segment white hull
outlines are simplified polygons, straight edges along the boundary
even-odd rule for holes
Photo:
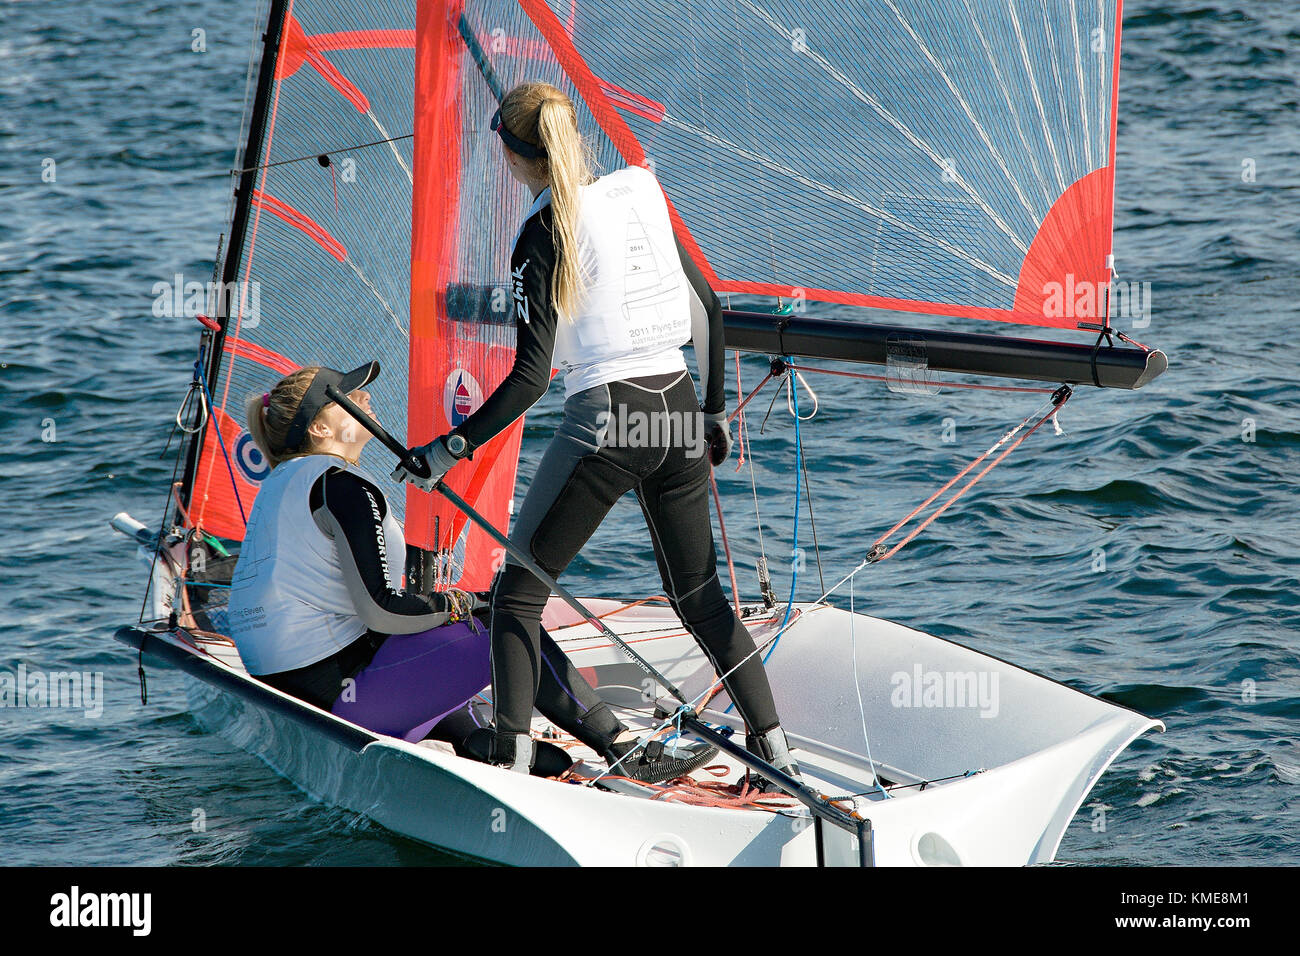
[[[808,781],[827,795],[857,793],[856,808],[872,822],[877,865],[1020,865],[1051,861],[1073,815],[1105,768],[1136,737],[1163,724],[950,642],[891,623],[825,606],[803,607],[767,664],[779,710]],[[197,652],[172,634],[149,634],[145,655],[186,669],[192,709],[199,722],[261,759],[317,799],[363,814],[391,830],[456,853],[514,865],[803,865],[857,863],[856,841],[833,826],[812,822],[797,803],[779,814],[760,810],[692,806],[515,774],[365,730],[273,690],[245,675],[232,648],[212,644]],[[712,680],[697,647],[667,608],[645,605],[610,615],[607,622],[690,696]],[[553,603],[547,614],[549,630],[614,704],[645,708],[638,695],[641,672],[587,624],[564,626],[567,609]],[[929,699],[930,706],[904,706],[902,686],[928,674],[974,676],[988,691],[983,702]],[[858,677],[874,763],[892,796],[881,794],[866,760],[849,628],[857,640]],[[713,700],[705,720],[737,726],[724,693]],[[759,641],[779,625],[780,617],[746,621]],[[617,602],[592,601],[596,614],[620,607]],[[141,631],[130,629],[122,637],[135,644]]]

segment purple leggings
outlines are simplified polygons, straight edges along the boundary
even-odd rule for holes
[[[387,637],[366,667],[354,676],[355,683],[334,702],[331,712],[370,730],[411,741],[420,741],[441,719],[465,706],[472,698],[490,684],[490,632],[480,622],[461,622],[417,633]]]

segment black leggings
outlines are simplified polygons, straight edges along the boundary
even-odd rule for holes
[[[575,394],[565,402],[565,417],[545,454],[517,518],[511,539],[553,577],[559,577],[622,495],[635,489],[647,524],[665,591],[673,608],[722,676],[755,651],[754,641],[729,604],[718,577],[708,497],[709,464],[700,411],[692,381],[685,371],[612,383]],[[549,650],[556,647],[539,624],[551,590],[529,572],[508,559],[494,583],[492,598],[492,673],[497,732],[527,734],[543,668],[561,666]],[[780,723],[760,656],[754,655],[723,683],[751,733],[765,733]],[[572,707],[586,707],[599,698],[569,667]]]

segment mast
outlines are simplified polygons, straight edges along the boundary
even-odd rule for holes
[[[232,310],[231,291],[239,273],[256,175],[260,164],[267,117],[275,78],[280,41],[289,0],[272,0],[269,11],[267,27],[263,35],[264,44],[246,144],[241,156],[240,178],[235,190],[235,204],[221,279],[215,319],[220,327],[218,331],[204,330],[201,334],[199,360],[205,363],[204,372],[209,384],[215,383],[221,366],[228,321]],[[186,510],[191,506],[191,496],[208,422],[193,434],[187,449],[181,496]]]

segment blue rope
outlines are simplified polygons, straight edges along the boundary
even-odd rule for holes
[[[247,514],[243,506],[229,453],[226,448],[219,423],[214,421],[213,425],[228,469],[237,503],[239,507],[244,524],[247,525]],[[215,408],[212,396],[203,370],[201,361],[195,361],[195,372],[201,382],[210,410]]]
[[[790,594],[783,620],[778,630],[779,635],[785,630],[790,618],[796,591],[798,562],[797,558],[800,503],[801,496],[799,483],[802,466],[801,455],[800,422],[798,400],[798,382],[793,371],[790,374],[789,385],[793,400],[795,436],[795,498],[793,543],[791,567],[792,571]],[[763,658],[763,663],[766,664],[781,639],[778,635]]]
[[[798,384],[791,371],[789,383],[793,397],[793,405],[795,428],[795,466],[794,470],[796,499],[794,513],[794,529],[791,567],[792,571],[790,594],[782,623],[778,629],[779,636],[783,632],[789,622],[797,585],[797,560],[799,520],[800,487],[799,482],[802,465],[801,458],[800,423],[798,403]],[[778,636],[772,643],[762,660],[765,665],[781,640]],[[723,712],[730,713],[734,705],[733,700]]]

